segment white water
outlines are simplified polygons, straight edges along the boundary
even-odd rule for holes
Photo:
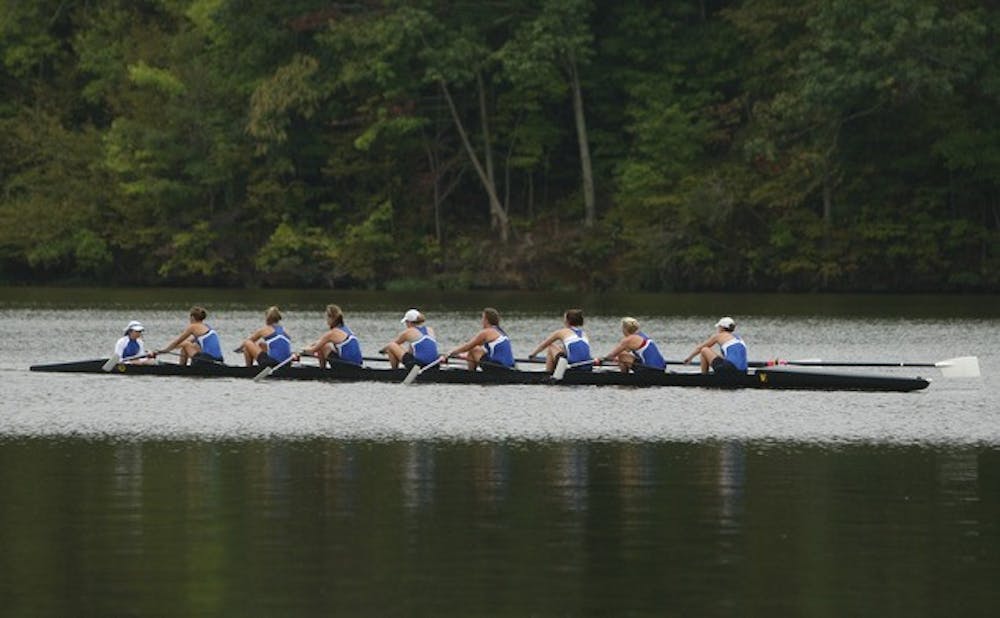
[[[961,355],[979,355],[982,379],[943,379],[936,369],[855,370],[930,377],[934,381],[927,390],[913,393],[719,391],[687,388],[644,389],[577,387],[345,384],[34,373],[27,371],[32,364],[106,357],[130,318],[144,321],[148,346],[161,347],[186,325],[184,312],[145,311],[0,309],[5,331],[0,348],[0,435],[9,438],[43,436],[216,439],[332,437],[350,439],[404,440],[519,441],[523,440],[730,441],[984,445],[1000,445],[1000,386],[994,378],[1000,368],[995,333],[1000,319],[941,320],[737,317],[753,358],[931,362]],[[717,316],[638,317],[669,358],[682,358],[709,332]],[[347,317],[369,356],[399,332],[396,313],[364,313]],[[515,315],[504,321],[521,357],[558,325],[558,316]],[[260,323],[260,311],[226,310],[208,320],[220,333],[228,351]],[[477,330],[478,316],[471,314],[435,314],[428,317],[444,347],[456,344]],[[607,353],[618,339],[618,316],[588,317],[587,328],[595,353]],[[300,345],[319,335],[324,328],[321,313],[286,312],[285,327]],[[237,355],[226,351],[229,363],[243,362]]]

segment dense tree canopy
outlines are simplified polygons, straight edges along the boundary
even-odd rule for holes
[[[683,0],[500,0],[496,2],[263,0],[6,0],[0,27],[0,282],[403,287],[408,286],[663,290],[1000,290],[1000,7],[970,0]]]

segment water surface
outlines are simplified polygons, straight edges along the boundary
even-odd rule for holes
[[[789,392],[569,387],[332,384],[30,373],[30,364],[106,356],[128,320],[141,319],[155,348],[184,328],[187,304],[205,301],[228,350],[260,323],[267,294],[100,291],[5,290],[0,294],[5,335],[0,343],[0,614],[13,615],[830,615],[996,615],[1000,602],[994,583],[1000,575],[1000,392],[993,379],[1000,364],[992,334],[1000,320],[985,304],[952,298],[820,298],[811,310],[803,297],[705,297],[675,297],[599,298],[584,306],[594,349],[605,352],[615,344],[620,315],[634,314],[674,359],[685,355],[723,312],[735,314],[754,358],[932,361],[967,354],[979,355],[984,378],[946,381],[928,370],[870,370],[932,377],[931,387],[918,393]],[[475,332],[481,305],[499,305],[520,356],[552,330],[570,299],[461,295],[425,309],[445,345],[454,345]],[[299,344],[320,335],[325,302],[342,302],[369,355],[396,335],[405,297],[279,292],[287,328]]]

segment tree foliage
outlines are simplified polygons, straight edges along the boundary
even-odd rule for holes
[[[1000,64],[1000,8],[971,0],[802,0],[695,0],[667,3],[644,0],[501,0],[491,3],[453,3],[442,0],[363,0],[354,3],[248,0],[39,1],[6,3],[0,31],[0,282],[400,287],[408,285],[651,290],[1000,290]]]

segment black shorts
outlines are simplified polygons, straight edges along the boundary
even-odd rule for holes
[[[363,365],[341,359],[335,352],[329,352],[326,356],[324,365],[330,369],[338,369],[342,370],[355,368],[359,369],[363,368]]]
[[[732,375],[743,374],[746,372],[742,371],[730,362],[722,357],[715,357],[710,365],[715,373],[721,375]]]
[[[265,351],[261,351],[258,355],[256,359],[256,363],[261,367],[273,367],[278,365],[279,361],[269,356],[269,354]]]
[[[514,370],[514,368],[483,358],[479,362],[479,368],[485,372],[501,372]]]
[[[412,352],[405,352],[401,360],[402,364],[408,369],[410,369],[415,365],[423,367],[427,364],[418,362],[413,355]],[[428,370],[434,370],[440,368],[440,362],[433,367]]]
[[[203,352],[199,352],[191,357],[191,364],[198,363],[203,363],[210,364],[214,365],[222,362],[222,358],[216,358],[210,354],[206,354]]]
[[[567,367],[567,372],[592,372],[594,365],[591,359],[591,362],[574,367]],[[564,352],[560,352],[555,355],[556,362],[558,365],[558,359],[562,358],[566,359],[568,364],[568,359]]]

